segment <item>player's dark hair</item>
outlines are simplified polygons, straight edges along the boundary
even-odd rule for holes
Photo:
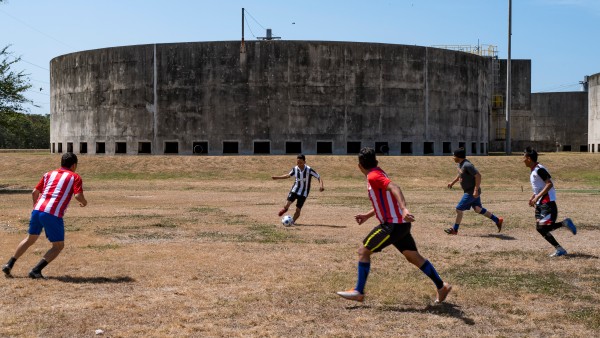
[[[376,158],[376,154],[375,149],[369,147],[365,147],[360,150],[358,157],[359,163],[363,168],[368,170],[377,167],[378,163],[377,159]]]
[[[466,153],[465,149],[461,147],[455,150],[454,149],[453,155],[458,158],[465,159],[466,157]]]
[[[78,163],[78,161],[77,157],[74,153],[70,152],[66,152],[68,153],[64,153],[61,158],[61,167],[66,168],[71,168],[73,165]]]
[[[524,155],[529,158],[534,162],[537,162],[538,156],[538,155],[537,151],[530,146],[528,146],[524,151]]]
[[[297,157],[297,159],[302,159],[300,160],[306,161],[305,159],[305,155],[303,154],[298,154]]]

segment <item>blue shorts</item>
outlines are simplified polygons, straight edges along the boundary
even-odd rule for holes
[[[457,210],[459,210],[463,211],[468,210],[477,206],[478,207],[482,208],[480,197],[474,198],[472,194],[465,193],[460,201],[456,207]]]
[[[63,219],[47,213],[36,210],[32,210],[29,227],[28,234],[35,235],[40,235],[43,227],[45,231],[46,236],[50,242],[59,242],[64,241],[65,233],[64,227],[64,223]]]

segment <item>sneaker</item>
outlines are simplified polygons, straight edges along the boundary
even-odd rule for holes
[[[563,220],[563,224],[567,226],[570,231],[571,231],[573,235],[576,235],[577,231],[577,229],[575,225],[570,218],[565,218],[567,219]]]
[[[363,302],[364,298],[364,294],[363,294],[356,290],[352,289],[350,290],[337,292],[338,295],[346,299],[361,302]]]
[[[47,279],[42,275],[41,271],[37,271],[31,270],[29,273],[29,277],[33,279]]]
[[[13,269],[7,264],[2,267],[2,271],[4,272],[6,278],[7,277],[12,277],[11,273],[11,269]]]
[[[498,233],[500,233],[502,229],[503,221],[504,221],[502,217],[498,217],[498,223],[496,225],[498,229]]]
[[[278,216],[280,217],[284,215],[288,210],[287,208],[283,208],[279,211]]]
[[[444,283],[443,287],[437,290],[437,297],[435,301],[435,303],[440,303],[444,301],[445,300],[452,289],[452,287],[450,284],[446,283]]]
[[[556,250],[555,252],[548,256],[553,257],[558,257],[563,256],[567,254],[567,251],[563,248],[559,246]]]
[[[459,233],[453,228],[447,228],[449,229],[444,229],[445,232],[449,235],[456,235]]]

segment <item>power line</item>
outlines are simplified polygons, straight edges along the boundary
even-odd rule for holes
[[[551,87],[548,89],[543,90],[539,91],[539,93],[554,92],[558,90],[573,87],[582,85],[578,82],[578,83],[566,84],[560,85],[555,87]]]
[[[266,28],[261,25],[245,8],[244,11],[264,30],[266,30]]]
[[[62,41],[55,38],[45,33],[30,25],[24,21],[18,18],[17,18],[3,10],[0,9],[0,13],[1,12],[8,16],[24,25],[33,30],[49,38],[66,46],[72,49],[76,49],[75,48]]]

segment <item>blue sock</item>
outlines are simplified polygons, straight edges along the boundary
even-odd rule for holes
[[[443,287],[443,282],[432,264],[427,260],[425,262],[420,268],[434,283],[435,284],[437,289],[439,289]]]
[[[358,280],[355,289],[356,290],[363,294],[364,294],[364,290],[369,272],[370,270],[370,262],[359,262],[358,265]]]
[[[490,219],[496,223],[497,225],[499,221],[498,217],[496,217],[496,216],[492,214],[490,218]]]
[[[459,227],[459,225],[457,222],[455,225],[454,223],[453,229],[456,231],[458,231]]]

